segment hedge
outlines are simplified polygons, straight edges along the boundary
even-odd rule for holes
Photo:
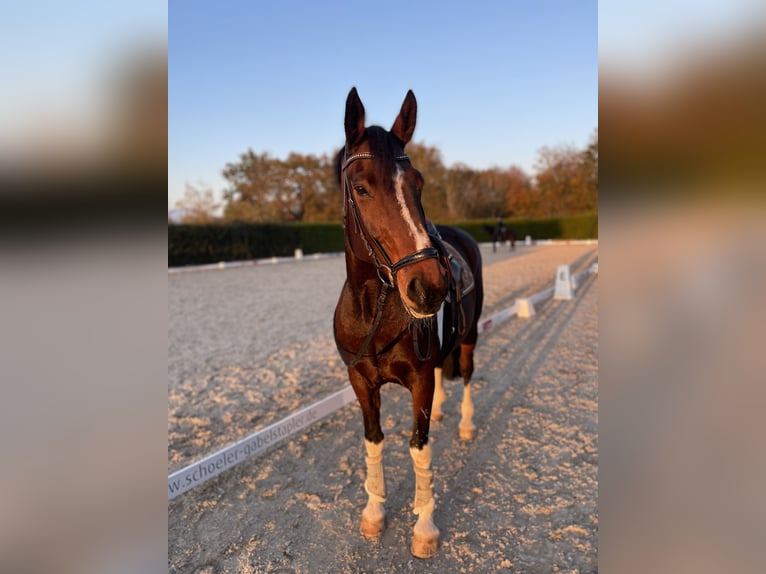
[[[517,240],[522,240],[528,235],[533,239],[598,239],[598,214],[530,219],[520,218],[505,220],[506,228],[511,229],[515,232]],[[490,241],[491,237],[484,227],[486,225],[494,228],[497,222],[495,218],[452,223],[451,225],[464,229],[479,241]]]
[[[179,225],[168,225],[168,266],[178,266],[266,258],[276,256],[292,256],[298,247],[306,254],[343,251],[344,247],[342,226],[338,223],[255,224],[247,223],[231,223],[227,224]],[[508,219],[505,226],[514,230],[519,241],[529,235],[534,239],[582,239],[598,237],[598,215],[590,215],[540,219]],[[450,223],[467,231],[479,241],[488,241],[490,238],[483,225],[495,226],[496,220],[488,219]]]
[[[294,254],[296,248],[301,248],[305,254],[321,252],[337,252],[343,250],[343,232],[340,224],[265,224],[231,223],[232,224],[168,225],[168,266],[177,266],[265,258],[276,256],[289,256]]]

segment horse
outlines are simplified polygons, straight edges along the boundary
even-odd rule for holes
[[[334,314],[333,325],[337,350],[347,366],[349,380],[362,411],[366,468],[365,490],[369,498],[361,516],[360,533],[374,540],[384,531],[386,490],[382,463],[384,438],[380,423],[381,387],[387,383],[399,384],[411,392],[413,424],[409,447],[415,474],[414,512],[417,518],[409,551],[417,558],[431,558],[437,551],[439,532],[433,521],[434,508],[432,454],[429,438],[431,420],[440,420],[445,397],[443,378],[464,377],[459,436],[466,441],[475,437],[470,381],[474,368],[473,356],[483,298],[481,256],[478,245],[465,231],[431,224],[426,219],[421,200],[424,179],[403,150],[414,134],[418,104],[412,91],[408,91],[390,132],[379,126],[365,127],[365,110],[355,87],[347,95],[344,123],[346,142],[335,158],[335,173],[343,198],[343,219],[346,277]]]
[[[511,251],[515,250],[516,235],[514,230],[498,223],[497,226],[483,225],[483,228],[490,237],[493,245],[493,254],[497,249],[497,243],[510,242],[510,249]]]

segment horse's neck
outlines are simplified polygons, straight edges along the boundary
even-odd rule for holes
[[[376,298],[381,284],[374,265],[369,262],[363,261],[356,257],[352,251],[347,247],[346,254],[347,283],[349,288],[356,298],[368,301],[372,299],[374,305],[374,298]]]
[[[350,233],[350,226],[355,224],[347,218],[344,222],[346,267],[348,280],[356,285],[361,286],[369,279],[377,279],[377,272],[374,264],[369,257],[368,252],[368,247],[359,233]]]
[[[368,247],[358,233],[349,233],[349,225],[355,225],[352,221],[346,220],[345,225],[346,234],[345,251],[347,278],[347,286],[353,299],[361,312],[362,317],[372,317],[377,313],[383,286],[374,263],[369,258]],[[383,312],[389,327],[399,328],[401,322],[398,317],[404,317],[403,322],[407,322],[404,309],[397,289],[393,287],[388,287]]]

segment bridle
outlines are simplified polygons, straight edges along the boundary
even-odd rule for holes
[[[346,169],[355,161],[362,159],[374,159],[374,154],[368,153],[358,153],[346,158],[344,150],[344,162],[341,168],[341,175],[344,191],[344,217],[349,213],[372,261],[376,267],[378,276],[382,283],[389,287],[396,287],[396,273],[404,267],[428,259],[439,259],[439,253],[435,247],[426,247],[403,257],[394,264],[383,247],[374,236],[370,234],[365,225],[352,194],[350,183],[346,174]],[[394,161],[409,161],[409,157],[405,154],[394,157]]]
[[[342,348],[335,337],[342,359],[349,366],[355,366],[365,354],[381,322],[386,299],[390,289],[396,287],[396,273],[404,267],[425,260],[433,258],[441,263],[439,251],[434,246],[421,249],[405,256],[394,264],[381,244],[367,229],[354,201],[350,183],[345,170],[355,161],[363,159],[375,159],[374,153],[359,153],[347,157],[344,150],[344,159],[341,169],[341,177],[343,184],[344,197],[343,214],[349,248],[353,254],[348,218],[353,219],[356,231],[364,244],[367,252],[376,268],[377,274],[382,284],[378,297],[376,314],[371,327],[360,349],[355,353]],[[383,354],[395,346],[412,326],[411,322],[398,335],[375,355]],[[415,351],[419,360],[424,361],[431,357],[431,344],[425,354],[420,352],[416,328],[413,333]],[[394,161],[409,161],[409,157],[405,154],[394,157]],[[355,355],[350,360],[346,358],[346,353]]]

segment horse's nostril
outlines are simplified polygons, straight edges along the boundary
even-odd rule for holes
[[[426,289],[423,281],[418,277],[414,277],[409,283],[407,289],[407,293],[409,298],[414,302],[418,304],[424,304],[426,297]]]
[[[428,313],[434,312],[444,297],[445,292],[435,285],[432,285],[420,277],[415,277],[408,282],[407,287],[407,296],[411,302],[423,312]]]

